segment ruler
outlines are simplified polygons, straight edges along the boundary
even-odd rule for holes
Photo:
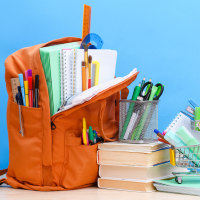
[[[86,35],[88,35],[90,33],[91,19],[91,7],[85,4],[84,3],[84,8],[83,19],[82,34],[82,39],[84,39]]]

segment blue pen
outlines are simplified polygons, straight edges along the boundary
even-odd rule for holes
[[[182,113],[186,116],[190,118],[193,122],[194,121],[194,117],[191,115],[183,111],[180,112]]]
[[[20,83],[22,96],[23,100],[23,104],[25,107],[25,92],[24,87],[23,74],[18,74],[19,79]]]
[[[192,99],[190,99],[188,100],[191,105],[195,108],[195,107],[199,107],[199,105],[195,103]]]

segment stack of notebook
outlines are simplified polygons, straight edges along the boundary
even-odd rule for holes
[[[107,143],[99,144],[98,149],[98,155],[97,155],[99,167],[99,174],[98,185],[100,188],[115,189],[129,190],[144,191],[151,191],[155,190],[153,184],[153,180],[163,179],[165,177],[171,177],[173,169],[169,162],[169,151],[168,147],[164,144],[158,142],[147,144],[131,144],[116,142]]]
[[[82,92],[82,67],[81,65],[84,60],[84,50],[80,48],[81,42],[73,42],[69,43],[40,48],[40,55],[47,83],[48,91],[49,95],[50,107],[51,116],[58,112],[59,108],[67,103],[70,98]],[[113,50],[104,50],[88,49],[88,55],[91,55],[93,61],[98,61],[99,65],[100,63],[99,70],[99,84],[106,83],[106,82],[114,79],[115,75],[115,71],[117,55],[117,52]]]

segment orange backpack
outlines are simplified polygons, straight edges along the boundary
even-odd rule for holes
[[[14,188],[20,188],[43,191],[56,190],[65,190],[86,187],[96,183],[98,175],[97,154],[97,144],[88,146],[82,145],[81,137],[82,131],[82,118],[84,117],[105,141],[112,141],[117,140],[118,134],[119,112],[119,106],[120,92],[122,89],[121,96],[127,97],[127,89],[124,89],[135,80],[137,74],[131,76],[124,81],[101,92],[87,102],[76,106],[70,109],[56,114],[50,117],[50,108],[48,90],[42,65],[40,58],[40,54],[39,49],[42,47],[64,43],[79,41],[79,38],[68,37],[52,41],[47,43],[21,49],[8,57],[5,62],[5,74],[6,86],[8,94],[7,117],[7,124],[9,140],[9,165],[7,173],[7,179],[0,180],[0,184],[5,182]],[[34,78],[37,73],[40,77],[40,90],[39,108],[35,108],[22,106],[22,112],[24,128],[24,137],[19,133],[20,127],[18,106],[13,100],[10,78],[18,77],[18,73],[23,73],[28,69],[32,69]],[[51,127],[52,121],[55,126]]]

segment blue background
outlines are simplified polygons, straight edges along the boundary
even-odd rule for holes
[[[4,78],[4,62],[7,56],[21,48],[67,36],[81,37],[82,31],[82,24],[83,4],[85,3],[92,6],[91,32],[97,33],[104,39],[104,48],[115,49],[118,51],[117,71],[116,72],[117,76],[122,76],[128,74],[133,68],[137,67],[140,72],[138,79],[130,87],[131,90],[145,76],[147,79],[152,78],[154,83],[161,82],[165,85],[165,90],[159,106],[159,127],[162,131],[179,111],[185,108],[188,98],[194,98],[199,104],[200,66],[200,0],[169,0],[165,1],[155,0],[142,0],[138,1],[134,0],[93,0],[83,1],[79,0],[73,1],[59,0],[55,1],[51,0],[40,0],[28,1],[22,0],[14,1],[8,0],[1,2],[0,13],[0,92],[0,145],[1,149],[0,154],[0,168],[4,168],[8,166],[8,155],[9,157],[6,121],[6,112],[7,96]]]

